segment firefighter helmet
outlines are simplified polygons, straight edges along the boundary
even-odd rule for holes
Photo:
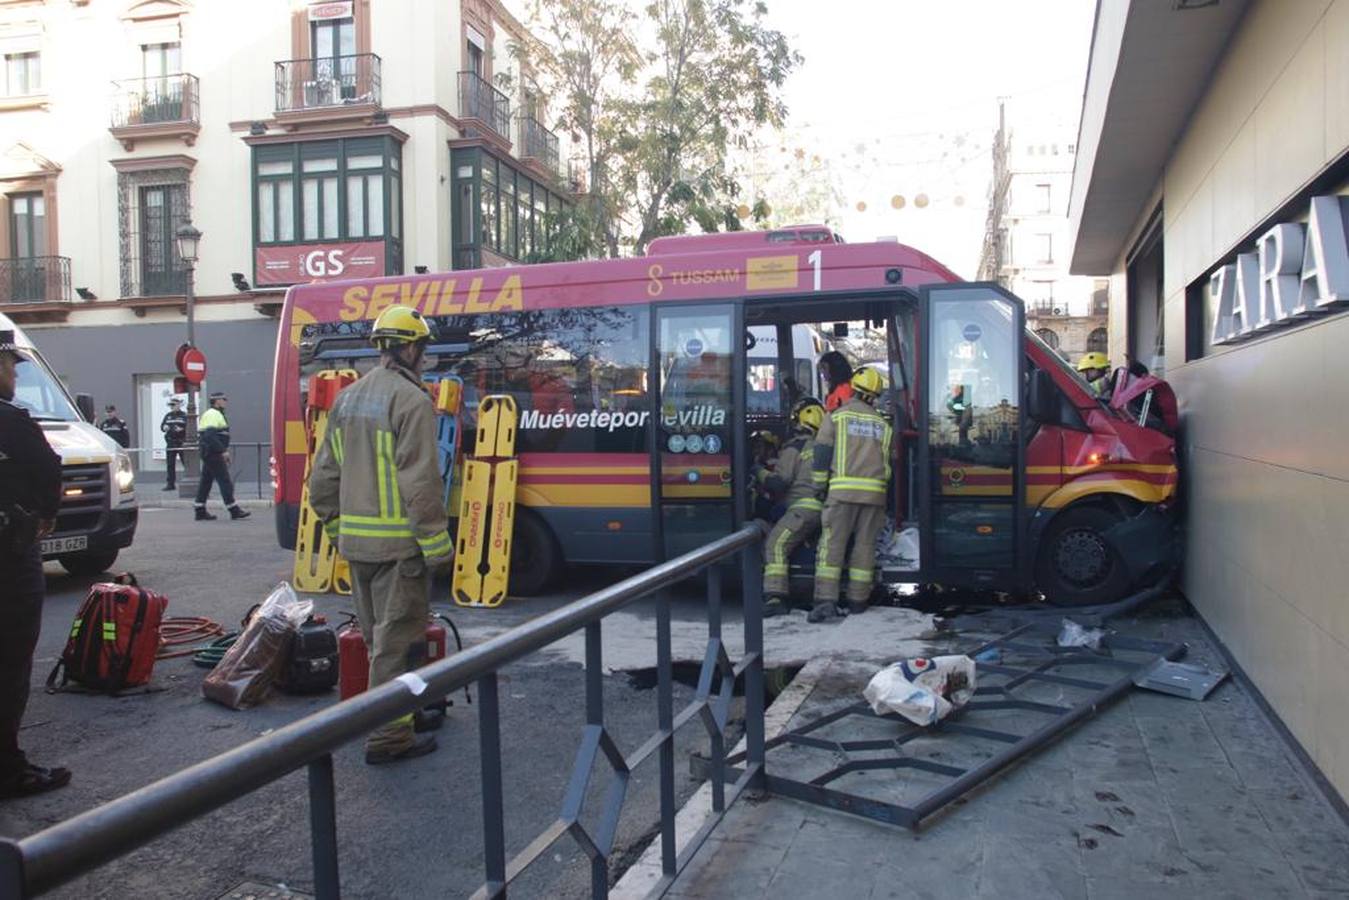
[[[1078,362],[1076,367],[1079,372],[1084,372],[1090,369],[1109,369],[1110,365],[1108,357],[1104,353],[1097,351],[1093,351],[1084,354]]]
[[[875,399],[884,388],[884,379],[880,372],[870,366],[863,366],[854,373],[851,380],[851,384],[855,393],[862,395],[864,399]]]
[[[391,306],[382,312],[376,319],[371,334],[371,341],[381,347],[419,342],[430,338],[430,329],[424,318],[417,310],[402,306]]]
[[[792,409],[792,420],[795,426],[809,428],[812,432],[817,432],[823,423],[825,411],[819,400],[813,397],[804,397],[795,403]]]

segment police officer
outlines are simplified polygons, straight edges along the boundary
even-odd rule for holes
[[[106,405],[105,410],[105,415],[98,427],[121,447],[126,448],[130,446],[130,433],[127,424],[118,414],[115,405]]]
[[[182,408],[182,402],[177,396],[169,399],[170,408],[163,418],[160,427],[166,443],[166,469],[167,475],[165,491],[176,490],[176,479],[178,464],[182,458],[187,432],[188,419]]]
[[[17,383],[16,366],[25,362],[17,347],[13,330],[0,331],[0,586],[0,614],[4,617],[0,629],[0,799],[26,796],[61,787],[70,782],[71,774],[66,768],[46,768],[29,763],[18,745],[19,729],[29,694],[33,654],[39,636],[45,585],[39,540],[53,529],[61,494],[61,461],[27,411],[13,402]]]
[[[431,331],[417,310],[392,305],[377,317],[370,337],[380,350],[380,364],[339,394],[329,417],[325,438],[316,453],[309,483],[311,505],[353,572],[353,601],[370,657],[369,683],[373,688],[419,667],[427,661],[426,633],[431,572],[448,569],[453,557],[437,450],[435,411],[419,377]],[[416,732],[437,729],[443,720],[423,713],[405,716],[374,731],[366,741],[366,763],[383,764],[425,755],[437,747],[433,736]]]
[[[812,624],[837,618],[840,581],[845,553],[848,557],[847,609],[853,613],[865,610],[872,591],[877,537],[885,521],[886,495],[891,469],[892,428],[873,407],[884,386],[881,374],[871,367],[862,367],[851,378],[853,396],[824,420],[816,439],[813,457],[814,476],[817,490],[827,488],[817,553],[814,606],[807,618]],[[851,553],[846,551],[851,538]]]
[[[1097,397],[1106,397],[1111,380],[1107,377],[1110,372],[1110,363],[1107,355],[1097,350],[1083,354],[1077,365],[1077,370],[1082,374]]]
[[[776,470],[767,479],[765,487],[774,501],[786,504],[786,511],[774,526],[767,540],[767,556],[764,572],[764,590],[767,597],[763,613],[766,618],[789,612],[789,563],[792,552],[819,529],[823,504],[817,496],[813,471],[815,437],[825,418],[824,408],[816,398],[806,397],[796,403],[791,413],[795,432],[779,454]]]
[[[221,496],[230,514],[230,519],[244,519],[252,514],[241,508],[235,501],[229,466],[231,459],[229,451],[230,443],[229,425],[225,415],[229,398],[222,392],[214,392],[209,397],[210,407],[200,418],[198,425],[198,440],[202,471],[195,499],[195,517],[197,521],[214,520],[218,517],[207,512],[206,505],[214,481],[219,483]]]

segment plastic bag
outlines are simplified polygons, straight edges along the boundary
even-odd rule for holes
[[[879,568],[886,569],[908,571],[916,571],[919,567],[919,533],[916,527],[907,525],[897,529],[892,522],[888,522],[878,535],[876,560]]]
[[[976,686],[976,664],[967,655],[949,655],[931,658],[915,658],[894,663],[876,673],[862,692],[876,714],[896,713],[921,726],[931,725],[967,703],[974,694]]]
[[[202,683],[204,697],[234,709],[244,709],[262,702],[283,671],[289,654],[293,634],[312,612],[312,601],[299,601],[289,583],[282,582],[260,606],[239,637]]]
[[[1065,617],[1062,621],[1062,628],[1057,638],[1057,645],[1063,647],[1085,647],[1091,649],[1099,649],[1101,641],[1105,634],[1105,630],[1098,628],[1088,629]]]

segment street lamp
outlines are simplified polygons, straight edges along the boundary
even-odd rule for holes
[[[194,321],[194,274],[202,232],[186,221],[176,232],[176,242],[179,257],[185,265],[185,306],[187,325],[187,344],[195,348]],[[179,496],[195,497],[200,476],[200,459],[197,447],[197,385],[188,384],[187,428],[185,442],[187,469],[184,477],[180,482]]]

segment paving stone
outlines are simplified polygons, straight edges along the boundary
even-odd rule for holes
[[[1345,832],[1344,824],[1319,794],[1309,792],[1290,794],[1284,792],[1252,791],[1250,795],[1266,822],[1272,839],[1305,888],[1312,890],[1349,892],[1349,836]]]

